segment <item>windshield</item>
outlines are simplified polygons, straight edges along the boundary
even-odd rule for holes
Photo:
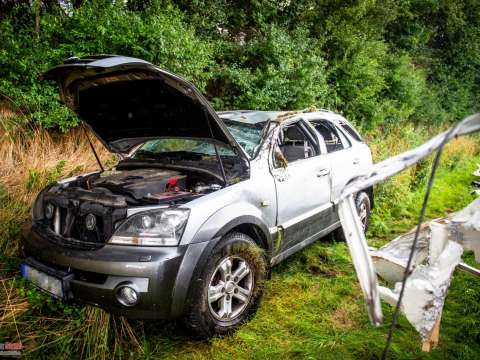
[[[201,169],[216,174],[219,178],[223,176],[220,164],[223,164],[223,167],[227,181],[238,181],[244,179],[249,175],[248,170],[248,164],[230,148],[219,144],[215,145],[222,162],[219,162],[216,152],[214,144],[201,139],[181,138],[158,138],[147,141],[140,146],[131,157],[121,161],[122,166],[138,166],[139,162],[143,166],[150,164],[154,166],[162,165],[167,167],[172,166],[181,167],[191,169]]]
[[[135,152],[131,158],[137,160],[157,160],[161,158],[168,158],[177,157],[187,159],[195,159],[197,160],[208,159],[216,156],[214,144],[199,140],[176,138],[158,138],[160,139],[151,140],[146,142]],[[217,145],[217,149],[220,156],[236,156],[234,152],[230,149],[221,145]]]
[[[256,153],[257,149],[261,142],[263,129],[266,123],[267,122],[263,122],[255,124],[248,124],[236,121],[224,120],[227,127],[235,139],[243,148],[250,157],[254,157]]]
[[[198,139],[172,138],[160,138],[147,141],[137,149],[130,159],[135,160],[157,160],[161,159],[178,160],[209,160],[216,155],[215,146],[211,143]],[[254,124],[249,124],[237,121],[228,120],[224,120],[227,127],[230,132],[235,139],[250,157],[254,157],[258,148],[261,143],[263,130],[266,122],[261,122]],[[228,147],[217,144],[217,151],[221,157],[235,157],[237,156],[233,150]]]

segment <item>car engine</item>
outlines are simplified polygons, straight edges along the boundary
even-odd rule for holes
[[[35,225],[45,231],[58,243],[72,247],[95,247],[102,246],[113,233],[120,221],[126,218],[128,207],[165,204],[174,205],[184,203],[209,192],[222,188],[213,178],[205,182],[206,176],[198,173],[191,173],[187,174],[179,171],[167,169],[146,168],[146,169],[111,170],[79,177],[72,181],[67,181],[56,184],[43,193],[36,206],[42,215]]]

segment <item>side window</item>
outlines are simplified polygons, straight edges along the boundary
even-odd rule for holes
[[[335,128],[342,144],[344,149],[351,147],[351,143],[350,141],[342,130],[336,126],[335,127]]]
[[[309,137],[305,133],[298,123],[297,123],[283,127],[280,131],[277,143],[275,157],[275,166],[280,167],[286,165],[282,160],[282,156],[286,160],[287,164],[300,160],[315,156],[317,155],[316,146]]]
[[[330,153],[348,148],[351,144],[344,134],[340,131],[332,124],[329,121],[322,120],[318,121],[312,121],[312,123],[316,129],[322,136],[325,142],[328,154]]]
[[[357,131],[350,126],[349,124],[342,122],[341,125],[342,129],[344,129],[351,137],[360,142],[362,142],[364,141]]]

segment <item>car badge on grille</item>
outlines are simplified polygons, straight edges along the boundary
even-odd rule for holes
[[[96,225],[96,219],[95,215],[92,214],[88,214],[85,219],[85,225],[88,230],[94,230]]]

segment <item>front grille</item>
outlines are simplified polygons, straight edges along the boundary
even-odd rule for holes
[[[55,209],[53,220],[49,226],[55,233],[64,237],[71,238],[84,242],[101,243],[105,242],[107,234],[111,232],[109,229],[105,229],[106,223],[102,217],[94,214],[93,215],[95,219],[95,225],[93,229],[87,229],[86,224],[86,219],[88,214],[79,214],[76,209],[70,209],[57,206]]]
[[[49,220],[45,219],[42,224],[49,230],[50,234],[48,238],[52,241],[65,247],[81,249],[88,249],[97,248],[103,246],[113,233],[115,223],[126,217],[126,207],[110,207],[99,202],[87,201],[81,199],[74,193],[67,196],[55,194],[45,198],[45,205],[49,204],[53,205],[55,209],[53,218]],[[89,221],[90,228],[87,227],[87,217],[93,218],[94,225]]]
[[[58,234],[51,229],[50,226],[39,223],[32,226],[33,230],[43,237],[50,241],[50,242],[63,247],[78,250],[93,250],[98,249],[104,246],[104,243],[92,242],[83,241],[79,240],[69,237],[65,237]]]
[[[103,219],[95,215],[96,224],[93,230],[87,229],[86,225],[86,221],[87,215],[80,215],[75,218],[74,223],[72,229],[71,236],[76,239],[84,241],[97,243],[104,242],[105,238],[104,223]]]

